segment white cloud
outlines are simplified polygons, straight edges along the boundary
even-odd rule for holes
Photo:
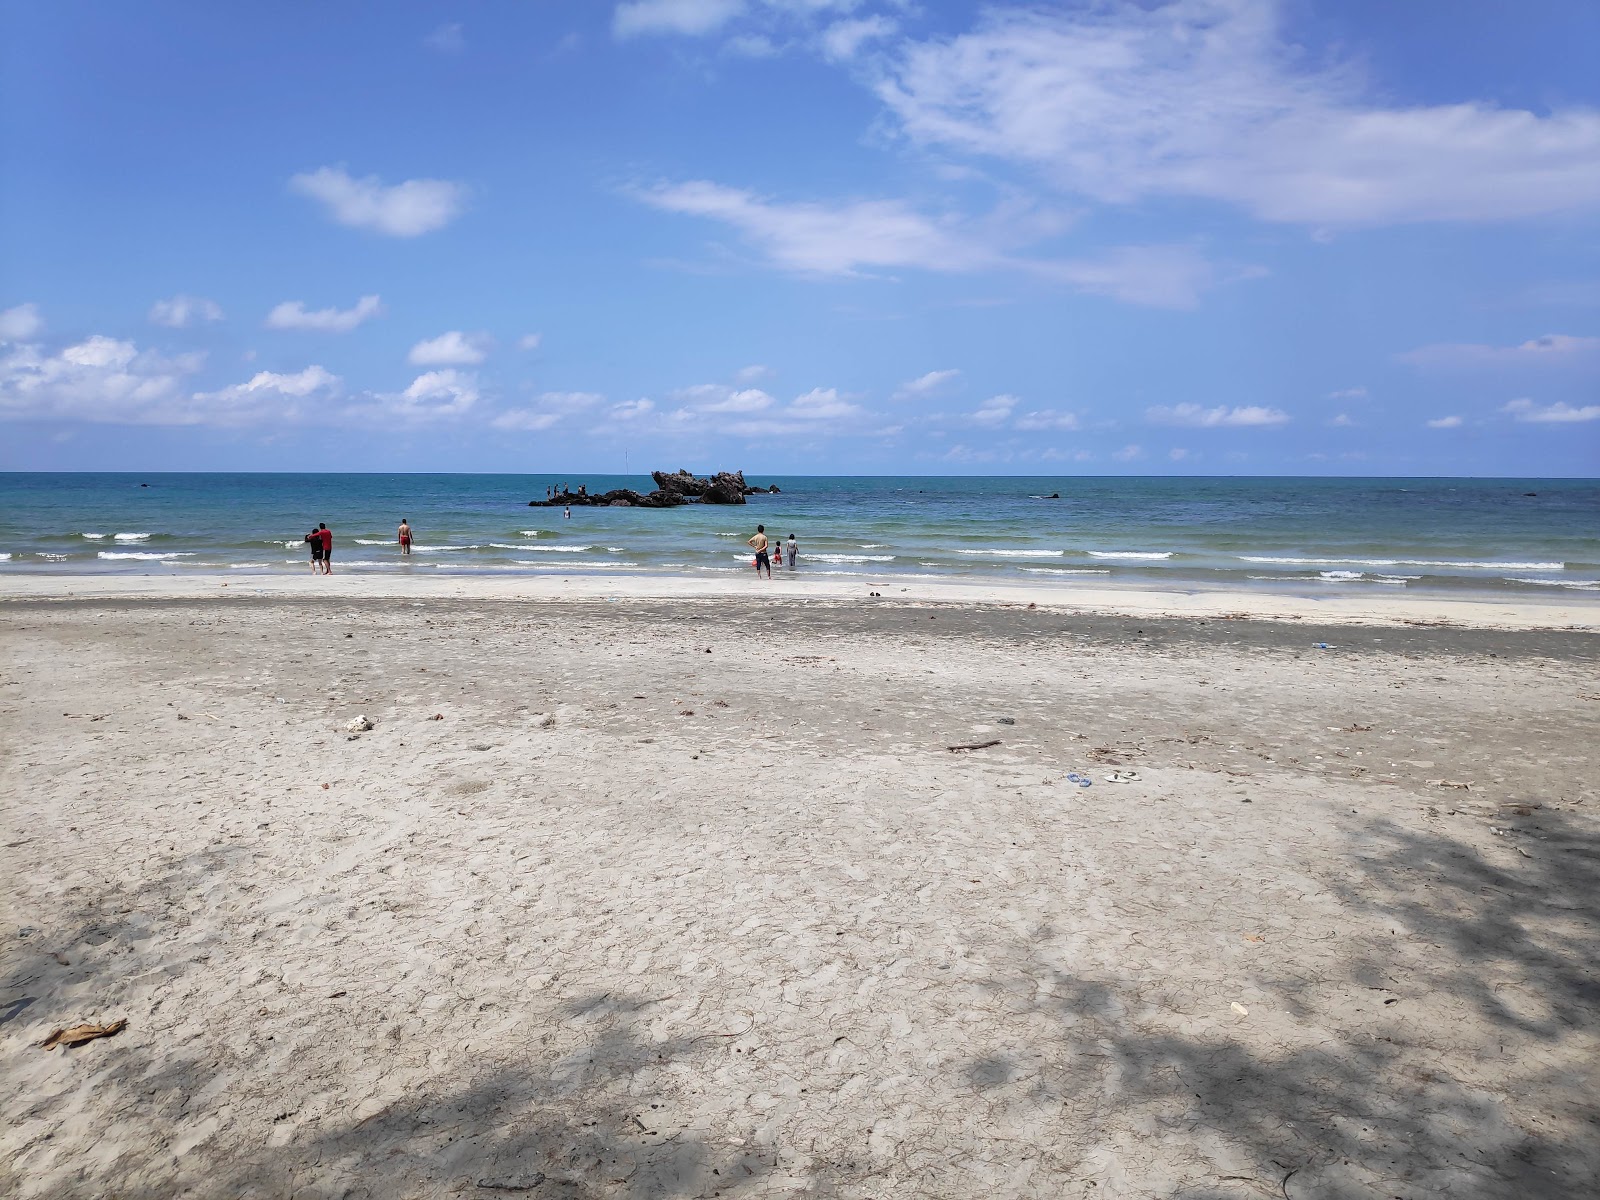
[[[1013,410],[1019,402],[1018,398],[1012,395],[1002,394],[984,400],[970,418],[974,423],[985,426],[996,426],[1002,424],[1010,418]]]
[[[171,298],[155,302],[149,311],[148,318],[152,323],[171,328],[183,328],[195,322],[212,322],[224,320],[224,312],[214,300],[180,294]]]
[[[475,376],[452,368],[421,373],[403,392],[377,395],[378,406],[385,416],[412,422],[423,422],[460,416],[475,407],[480,397]]]
[[[932,370],[914,379],[901,384],[895,391],[893,398],[897,400],[918,399],[938,393],[946,385],[962,375],[959,369]]]
[[[674,398],[696,413],[753,413],[771,408],[776,402],[775,398],[763,390],[754,388],[738,389],[716,384],[708,384],[682,389],[674,394]]]
[[[37,344],[17,343],[0,357],[0,417],[33,420],[74,420],[107,423],[146,424],[194,424],[200,421],[183,389],[186,380],[203,366],[204,354],[187,354],[170,358],[138,349],[133,342],[95,335],[48,355]]]
[[[1139,444],[1129,444],[1112,453],[1111,457],[1116,461],[1128,462],[1143,458],[1145,452]]]
[[[864,409],[842,398],[835,388],[815,388],[797,397],[783,410],[784,415],[809,421],[836,420],[840,418],[851,418],[864,415]]]
[[[44,324],[35,303],[24,303],[0,312],[0,343],[25,341],[35,336],[43,330]]]
[[[422,43],[429,48],[442,53],[451,54],[461,53],[465,48],[465,42],[462,23],[452,22],[441,25],[426,36]]]
[[[753,364],[742,368],[735,372],[734,378],[737,383],[753,383],[770,377],[775,374],[772,368],[759,364]]]
[[[1072,431],[1081,428],[1081,421],[1078,415],[1072,412],[1047,409],[1027,412],[1017,417],[1013,424],[1016,429],[1026,431]]]
[[[609,412],[613,419],[627,421],[636,420],[644,417],[656,409],[654,402],[647,398],[641,398],[633,401],[622,402],[612,406]]]
[[[1520,398],[1503,405],[1502,411],[1511,415],[1518,421],[1540,423],[1578,423],[1600,420],[1600,405],[1587,405],[1577,409],[1561,401],[1541,407],[1529,398]]]
[[[1433,429],[1451,429],[1459,427],[1463,424],[1463,419],[1458,415],[1449,415],[1443,417],[1427,420],[1426,427]]]
[[[1170,461],[1177,462],[1183,461],[1191,457],[1191,451],[1186,448],[1172,448],[1168,453],[1168,457]]]
[[[1530,366],[1560,367],[1586,364],[1600,357],[1600,337],[1548,334],[1516,345],[1500,346],[1481,344],[1438,344],[1428,345],[1399,355],[1400,360],[1424,369],[1462,370]]]
[[[537,432],[545,430],[557,424],[561,419],[561,414],[552,412],[543,412],[531,409],[519,409],[502,412],[489,422],[492,427],[503,430],[519,432]]]
[[[318,170],[293,176],[289,184],[291,190],[319,201],[337,223],[397,237],[413,237],[442,228],[463,210],[467,189],[458,183],[429,179],[408,180],[388,187],[376,176],[353,178],[341,167],[323,167]]]
[[[408,361],[414,365],[425,366],[478,365],[485,361],[494,340],[486,333],[464,333],[460,331],[449,331],[435,338],[418,341],[408,353]]]
[[[536,350],[542,345],[542,333],[529,333],[520,337],[517,343],[518,349],[526,352]]]
[[[275,306],[268,314],[265,323],[269,329],[344,333],[351,331],[367,320],[382,313],[383,308],[379,295],[368,295],[360,298],[355,306],[347,310],[330,308],[308,312],[303,301],[286,301]]]
[[[1328,394],[1328,399],[1362,399],[1368,396],[1368,389],[1364,386],[1355,386],[1336,390]]]
[[[1338,428],[1347,428],[1356,426],[1356,422],[1346,413],[1339,413],[1327,421],[1327,425]]]
[[[613,16],[613,31],[618,38],[649,34],[666,34],[701,35],[715,31],[745,10],[743,0],[630,0],[618,5]]]
[[[831,204],[808,202],[785,203],[766,200],[751,192],[701,180],[641,190],[635,194],[646,203],[666,211],[720,221],[734,228],[776,268],[812,276],[860,276],[903,267],[954,274],[996,269],[1026,272],[1083,291],[1132,303],[1190,308],[1204,289],[1224,281],[1215,267],[1190,246],[1115,246],[1086,259],[1031,259],[1017,255],[1017,243],[1060,231],[1060,218],[1052,212],[1007,206],[989,218],[975,221],[957,216],[932,217],[899,200],[862,200]],[[1233,273],[1238,279],[1261,273],[1253,268]]]
[[[880,15],[873,15],[867,17],[838,21],[827,28],[821,35],[820,42],[824,57],[836,63],[853,59],[864,44],[870,41],[883,39],[893,34],[898,27],[895,21]]]
[[[1354,69],[1311,67],[1304,53],[1281,39],[1276,0],[1180,0],[1162,5],[1115,0],[1068,10],[992,9],[964,36],[907,44],[877,92],[913,140],[1027,164],[1071,192],[1119,205],[1162,194],[1229,202],[1267,220],[1331,226],[1438,220],[1495,220],[1587,210],[1600,201],[1600,113],[1578,108],[1545,115],[1475,103],[1399,108],[1366,101]]]
[[[780,47],[769,37],[758,34],[742,34],[728,39],[722,46],[723,52],[731,56],[750,59],[763,59],[775,57],[781,53]]]
[[[194,395],[199,423],[218,425],[254,424],[265,420],[300,421],[325,418],[331,415],[328,405],[338,394],[341,381],[321,366],[313,365],[295,373],[258,372],[248,382]]]
[[[1281,410],[1260,406],[1218,407],[1206,408],[1194,403],[1184,403],[1173,406],[1160,406],[1148,408],[1145,414],[1146,420],[1154,424],[1202,428],[1227,427],[1254,427],[1280,425],[1290,421],[1289,415]]]

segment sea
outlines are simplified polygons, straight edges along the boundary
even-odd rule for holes
[[[707,578],[751,569],[745,541],[760,522],[774,538],[796,536],[800,573],[819,576],[1140,585],[1347,594],[1378,589],[1533,594],[1600,591],[1600,480],[1530,479],[749,476],[749,482],[782,489],[739,506],[688,505],[672,509],[528,507],[551,487],[651,490],[649,477],[461,474],[226,474],[0,473],[0,574],[167,574],[307,571],[304,534],[322,521],[335,533],[335,570],[379,574],[665,575]],[[415,529],[414,555],[400,558],[394,529],[405,517]]]

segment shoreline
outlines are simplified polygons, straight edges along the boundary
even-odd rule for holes
[[[10,575],[0,578],[0,602],[68,600],[190,599],[245,596],[305,600],[319,598],[346,600],[391,599],[541,602],[560,600],[744,600],[836,603],[885,601],[968,606],[1014,606],[1146,617],[1299,621],[1331,625],[1439,625],[1491,629],[1559,629],[1600,632],[1600,598],[1586,602],[1571,597],[1409,596],[1312,596],[1300,593],[1131,585],[1058,586],[998,581],[904,580],[891,575],[838,577],[780,575],[770,582],[743,577],[713,580],[668,575],[435,575],[426,577],[345,573],[326,577],[282,573],[258,574],[232,572],[189,575]]]

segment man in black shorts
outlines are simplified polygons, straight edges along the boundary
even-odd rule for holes
[[[310,545],[311,551],[310,563],[313,575],[321,573],[321,566],[323,558],[323,546],[319,531],[314,529],[304,537],[304,541]]]
[[[764,525],[758,525],[756,533],[746,542],[755,549],[755,566],[758,578],[764,567],[769,579],[771,578],[771,565],[768,549],[769,541],[764,532]]]

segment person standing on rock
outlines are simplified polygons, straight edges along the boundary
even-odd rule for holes
[[[764,531],[764,525],[758,525],[756,533],[746,541],[755,551],[755,558],[754,563],[758,579],[764,567],[768,578],[771,579],[771,564],[768,551],[769,541]]]

